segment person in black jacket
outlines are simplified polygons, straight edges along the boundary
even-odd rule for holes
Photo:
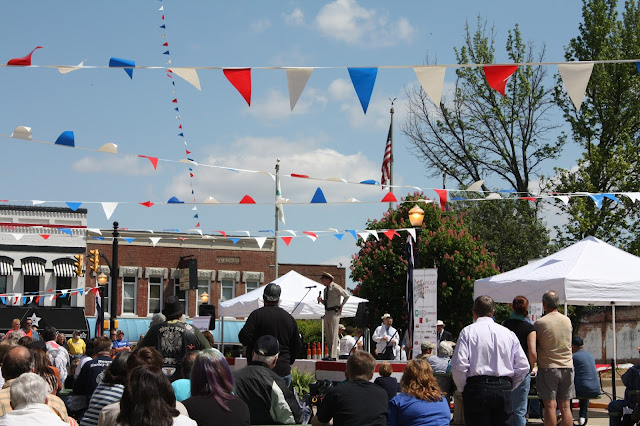
[[[294,362],[302,347],[301,341],[296,321],[290,314],[278,306],[282,289],[276,283],[269,283],[264,289],[263,297],[265,306],[252,312],[248,318],[244,326],[239,333],[239,339],[242,344],[247,347],[247,354],[248,362],[251,362],[255,343],[261,336],[270,335],[275,337],[279,344],[279,354],[277,362],[273,369],[275,373],[283,378],[287,386],[291,384],[291,366]]]
[[[452,336],[451,332],[445,330],[445,325],[443,321],[441,320],[437,320],[437,342],[436,347],[438,347],[440,342],[443,341],[454,341],[453,334]]]

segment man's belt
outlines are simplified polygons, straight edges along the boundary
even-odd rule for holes
[[[328,311],[332,311],[339,312],[341,308],[338,306],[336,307],[326,307],[325,310]]]

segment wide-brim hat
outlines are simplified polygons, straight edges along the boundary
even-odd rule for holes
[[[325,271],[323,271],[321,277],[322,278],[326,278],[332,281],[334,281],[334,276],[329,273]]]
[[[383,320],[385,320],[387,318],[392,318],[392,317],[389,313],[385,313],[381,318]]]
[[[180,301],[177,296],[170,296],[166,299],[165,306],[162,311],[162,313],[166,318],[170,318],[180,317],[184,313],[184,309],[183,305]]]
[[[445,325],[443,321],[441,320],[437,320],[437,321],[436,325],[439,326],[443,326]]]

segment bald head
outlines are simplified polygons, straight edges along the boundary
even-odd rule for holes
[[[24,373],[31,372],[32,368],[32,362],[31,353],[28,348],[21,346],[16,346],[7,353],[4,358],[2,368],[2,375],[5,380],[12,380]]]

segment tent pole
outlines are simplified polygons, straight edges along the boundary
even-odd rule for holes
[[[224,355],[224,316],[221,316],[220,335],[221,344],[220,348],[220,352]]]
[[[616,315],[615,306],[615,302],[611,302],[612,310],[612,323],[613,345],[613,353],[612,372],[613,398],[615,401],[616,395],[615,383],[616,377],[617,362],[616,331],[616,320],[615,322]]]
[[[324,333],[324,316],[322,316],[321,319],[322,323],[321,334],[321,358],[323,358],[325,357],[324,350],[324,338],[325,340]]]

